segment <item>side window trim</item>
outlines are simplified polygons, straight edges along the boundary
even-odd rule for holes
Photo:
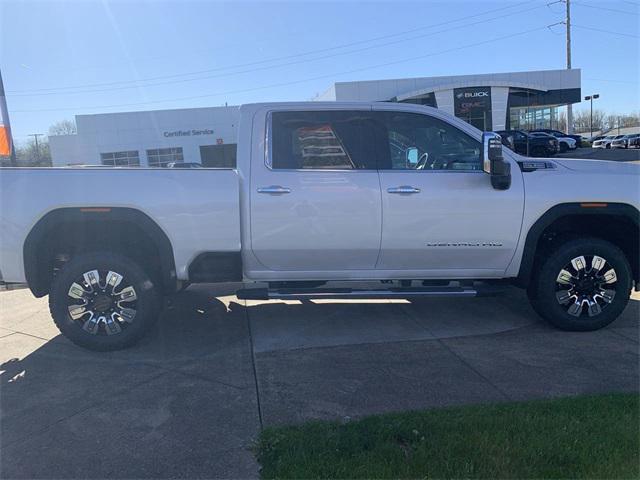
[[[268,111],[266,116],[265,137],[265,154],[264,163],[268,170],[273,170],[272,165],[272,142],[271,138],[272,134],[272,111]]]

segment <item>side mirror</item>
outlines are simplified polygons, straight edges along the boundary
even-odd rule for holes
[[[415,147],[411,147],[406,150],[406,161],[407,165],[413,166],[417,164],[419,160],[418,151],[419,150]]]
[[[501,136],[493,132],[484,132],[482,137],[483,149],[483,171],[490,175],[492,187],[499,190],[505,190],[510,188],[511,182],[510,162],[503,160],[502,141]]]

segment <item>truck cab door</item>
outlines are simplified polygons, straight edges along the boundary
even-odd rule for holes
[[[523,182],[517,164],[505,156],[512,164],[513,180],[508,190],[493,190],[489,174],[482,172],[481,143],[477,130],[459,122],[452,123],[448,117],[414,112],[394,111],[392,106],[374,106],[375,117],[383,124],[388,145],[388,156],[381,161],[380,176],[382,192],[383,226],[380,257],[377,265],[378,269],[422,272],[426,278],[500,277],[508,266],[515,252],[520,233],[524,202]]]
[[[349,110],[311,110],[299,111],[275,110],[267,114],[265,161],[251,161],[250,202],[251,249],[260,270],[291,272],[337,272],[331,277],[344,278],[345,272],[352,270],[373,270],[379,253],[381,232],[381,208],[380,187],[375,157],[374,132],[371,126],[371,108],[368,106]],[[320,279],[326,275],[319,274],[316,278]]]

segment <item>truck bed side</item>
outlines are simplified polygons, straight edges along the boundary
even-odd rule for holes
[[[44,216],[59,209],[91,209],[99,217],[101,210],[107,212],[109,208],[129,209],[141,212],[151,219],[168,238],[172,247],[177,279],[187,280],[189,264],[199,255],[206,252],[240,252],[240,226],[238,177],[234,170],[199,169],[194,171],[165,169],[87,169],[42,169],[3,169],[0,173],[0,262],[2,279],[6,282],[25,282],[24,243],[29,233]]]

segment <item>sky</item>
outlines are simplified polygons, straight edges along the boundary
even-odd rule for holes
[[[80,114],[232,105],[263,101],[309,100],[336,82],[381,79],[553,69],[566,68],[564,2],[551,0],[443,1],[310,2],[306,1],[264,2],[128,1],[60,1],[0,0],[0,63],[15,141],[22,144],[30,133],[46,133],[51,123]],[[582,68],[582,95],[601,94],[593,107],[620,114],[640,110],[639,46],[640,40],[640,4],[638,0],[571,0],[573,68]],[[573,108],[588,108],[587,101]]]

